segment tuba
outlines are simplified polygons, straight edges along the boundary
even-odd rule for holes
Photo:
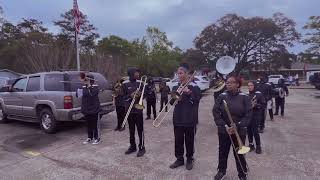
[[[229,56],[224,56],[220,58],[219,58],[216,63],[216,70],[221,74],[226,75],[230,73],[235,69],[236,63],[237,63],[235,59]],[[225,86],[225,83],[223,79],[224,78],[218,77],[213,80],[213,90],[214,92],[218,92],[222,90]]]

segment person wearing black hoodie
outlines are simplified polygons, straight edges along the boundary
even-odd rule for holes
[[[89,75],[85,76],[90,80],[86,80],[85,84],[82,88],[81,91],[82,89],[81,111],[84,116],[84,119],[88,120],[87,121],[87,130],[88,136],[87,140],[84,141],[83,144],[87,144],[93,142],[91,143],[95,145],[100,143],[99,122],[99,113],[101,109],[100,108],[99,94],[100,90],[98,85],[94,84],[94,76],[89,74]],[[77,96],[79,96],[79,93],[77,93]]]
[[[122,86],[124,81],[124,79],[120,79],[115,86],[114,89],[116,91],[116,95],[114,97],[114,105],[116,106],[117,122],[117,128],[116,126],[115,131],[121,131],[125,130],[125,127],[121,128],[124,119],[125,117],[125,107],[123,99],[123,90]]]
[[[277,96],[276,94],[275,101],[276,107],[275,114],[273,115],[278,115],[279,113],[279,108],[281,108],[281,114],[282,118],[284,116],[285,100],[285,96],[288,96],[289,94],[289,92],[287,86],[286,87],[284,79],[279,79],[278,84],[278,88],[283,89],[281,90],[285,91],[285,95],[284,97],[280,97],[278,92]]]
[[[157,115],[156,112],[156,94],[156,88],[154,83],[152,79],[153,78],[149,78],[147,83],[148,83],[145,88],[145,96],[147,103],[147,116],[146,120],[151,119],[151,108],[152,110],[154,119],[155,119]]]
[[[241,141],[245,144],[247,128],[250,123],[252,115],[252,111],[251,104],[249,97],[245,94],[240,91],[241,81],[238,77],[234,76],[227,77],[226,86],[226,91],[218,96],[217,100],[216,100],[212,111],[214,118],[215,123],[218,128],[219,148],[219,156],[218,171],[213,180],[219,180],[223,179],[226,173],[227,167],[228,157],[230,149],[233,143],[236,149],[239,146],[235,134],[236,129],[239,134]],[[248,169],[244,155],[239,154],[233,149],[233,155],[234,153],[238,174],[240,180],[246,180],[247,173]],[[235,122],[235,126],[231,126],[231,124],[227,114],[224,108],[224,101],[226,101],[228,105],[229,110],[234,122]]]
[[[259,125],[259,123],[263,117],[264,113],[264,108],[266,105],[266,101],[262,93],[261,92],[256,90],[257,84],[252,81],[251,80],[248,84],[249,93],[249,97],[251,101],[252,105],[252,117],[249,125],[247,130],[248,134],[248,136],[250,151],[254,151],[255,149],[257,154],[261,154],[262,150],[261,149],[261,141],[258,129]],[[256,149],[253,143],[253,137],[254,137],[256,144]]]
[[[129,149],[124,153],[126,154],[130,154],[134,152],[136,152],[137,149],[135,139],[135,128],[137,127],[138,134],[139,138],[139,150],[136,157],[140,157],[144,155],[146,151],[145,149],[144,142],[144,137],[143,116],[143,111],[139,109],[137,109],[133,107],[129,115],[128,119],[130,138],[130,145]],[[143,85],[142,84],[140,89],[138,89],[139,87],[140,82],[136,81],[139,80],[140,76],[140,71],[136,68],[129,68],[128,70],[129,82],[124,83],[123,86],[123,98],[125,103],[126,111],[127,112],[130,105],[133,100],[135,101],[135,104],[138,104],[140,98]],[[136,91],[140,91],[137,94],[136,99],[133,99],[133,95]]]
[[[188,82],[189,74],[188,76],[189,66],[186,64],[182,64],[178,69],[177,73],[180,81],[178,85],[173,87],[173,91],[180,91],[178,89],[181,84],[186,86],[181,92],[183,92],[181,96],[180,95],[180,100],[176,100],[173,115],[173,120],[175,143],[175,156],[177,159],[174,163],[170,165],[170,168],[173,169],[178,167],[184,165],[184,143],[186,147],[186,156],[187,158],[186,169],[190,171],[193,167],[194,142],[195,130],[196,123],[195,114],[197,109],[196,107],[200,99],[200,94],[195,90],[196,84],[191,81],[188,85],[185,84]]]

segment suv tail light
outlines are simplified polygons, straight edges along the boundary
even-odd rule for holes
[[[72,109],[73,107],[72,96],[64,96],[64,109]]]

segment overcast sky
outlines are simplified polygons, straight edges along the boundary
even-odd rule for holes
[[[113,34],[130,40],[141,37],[145,34],[145,29],[149,26],[155,26],[166,32],[169,38],[176,45],[183,49],[194,47],[192,41],[201,31],[206,26],[214,22],[221,17],[228,13],[235,13],[247,17],[258,16],[271,17],[274,12],[281,12],[296,21],[298,30],[303,33],[302,27],[307,21],[309,16],[315,15],[319,15],[320,0],[78,0],[79,7],[81,11],[88,15],[89,19],[98,29],[99,34],[103,37]],[[0,0],[0,3],[4,10],[4,15],[7,20],[16,23],[22,18],[35,18],[42,21],[52,32],[58,32],[58,28],[54,27],[52,21],[59,19],[60,14],[72,8],[73,0]],[[291,51],[296,52],[300,52],[304,50],[304,46],[297,44]]]

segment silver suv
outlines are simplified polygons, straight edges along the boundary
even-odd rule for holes
[[[47,133],[54,133],[57,129],[58,121],[78,121],[83,119],[83,115],[81,112],[81,99],[76,97],[76,90],[84,85],[80,81],[79,72],[75,71],[64,71],[62,72],[48,72],[33,74],[22,76],[15,81],[10,88],[8,88],[6,92],[0,92],[0,122],[5,122],[12,119],[30,122],[35,122],[40,123],[41,128]],[[115,110],[112,101],[112,91],[109,83],[100,73],[89,73],[94,76],[101,91],[99,95],[102,110],[100,114],[100,118],[104,115]]]

